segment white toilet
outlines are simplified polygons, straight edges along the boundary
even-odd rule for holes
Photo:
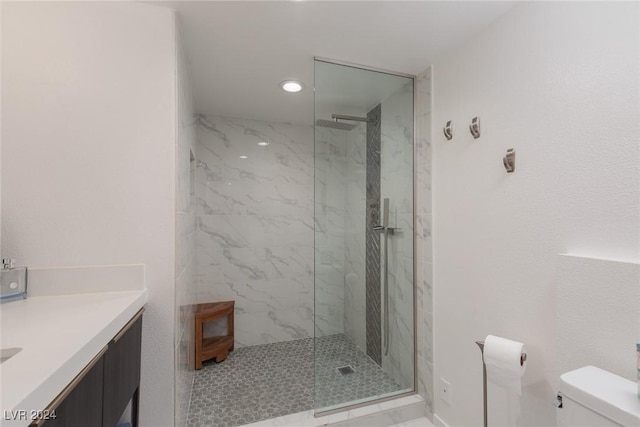
[[[640,401],[636,383],[604,370],[591,366],[587,366],[582,368],[564,373],[560,378],[560,392],[562,396],[562,408],[558,412],[558,427],[605,427],[614,426],[636,427],[640,426]]]

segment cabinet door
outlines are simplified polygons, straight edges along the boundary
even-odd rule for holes
[[[140,381],[141,351],[142,319],[141,313],[132,320],[116,337],[109,345],[107,352],[104,357],[104,390],[102,420],[102,427],[115,427],[130,400],[136,395],[133,403],[134,409],[134,418],[136,417],[137,407],[137,393]]]
[[[82,377],[76,384],[72,383],[69,387],[73,387],[66,397],[57,405],[50,415],[55,414],[55,418],[50,418],[42,423],[33,423],[32,426],[55,427],[96,427],[102,425],[103,387],[103,376],[104,360],[101,356],[86,373],[81,373]]]

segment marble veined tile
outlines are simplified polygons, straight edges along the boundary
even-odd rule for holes
[[[432,159],[431,152],[431,68],[417,76],[417,94],[416,103],[418,112],[417,135],[417,162],[418,168],[416,172],[416,210],[417,214],[416,223],[416,259],[418,263],[416,267],[416,282],[418,301],[417,331],[418,379],[417,390],[425,401],[426,409],[425,413],[429,415],[433,413],[433,369],[432,365],[433,355],[432,338],[433,334],[432,319],[432,250],[431,227],[432,198],[431,185]]]
[[[257,280],[280,279],[302,276],[313,277],[313,250],[312,246],[297,245],[287,246],[236,248],[211,248],[207,251],[201,251],[200,262],[201,268],[213,267],[211,274],[218,272],[216,280]]]
[[[246,215],[207,215],[198,217],[198,242],[200,247],[208,245],[213,248],[241,248],[287,246],[303,244],[310,245],[313,241],[313,223],[311,217],[303,218],[290,215],[270,216]]]
[[[313,126],[299,126],[206,115],[198,128],[198,158],[197,191],[198,297],[199,301],[236,300],[236,337],[239,345],[253,345],[309,337],[313,335],[313,313],[314,229],[314,184]]]
[[[176,215],[176,272],[179,276],[188,264],[195,261],[196,257],[194,249],[196,234],[196,218],[194,215],[185,213],[178,212]]]
[[[209,169],[216,172],[215,177],[230,180],[242,180],[248,182],[262,182],[266,180],[280,180],[304,184],[311,183],[313,179],[313,139],[311,127],[294,126],[281,124],[271,124],[259,121],[230,119],[215,116],[205,118],[207,126],[199,126],[199,138],[200,158],[207,164]],[[259,146],[257,142],[267,142],[268,146]]]
[[[313,298],[313,289],[312,278],[308,277],[266,280],[225,281],[200,283],[201,292],[199,296],[202,300],[219,301],[234,300],[236,304],[236,314],[242,314],[255,312],[276,311],[282,309],[304,308],[309,306],[308,301]],[[260,328],[260,324],[255,327]]]

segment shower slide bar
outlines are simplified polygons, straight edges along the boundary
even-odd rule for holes
[[[387,356],[389,349],[389,291],[388,256],[388,236],[392,235],[401,228],[389,227],[389,198],[383,198],[383,224],[376,226],[372,229],[383,232],[384,260],[383,295],[384,305],[383,322],[384,326],[383,345],[384,355]]]

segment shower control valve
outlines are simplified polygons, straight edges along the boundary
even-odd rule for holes
[[[388,233],[393,235],[396,232],[401,231],[401,228],[387,227],[386,227],[382,225],[377,225],[379,226],[374,226],[373,229],[375,231],[388,232]]]

